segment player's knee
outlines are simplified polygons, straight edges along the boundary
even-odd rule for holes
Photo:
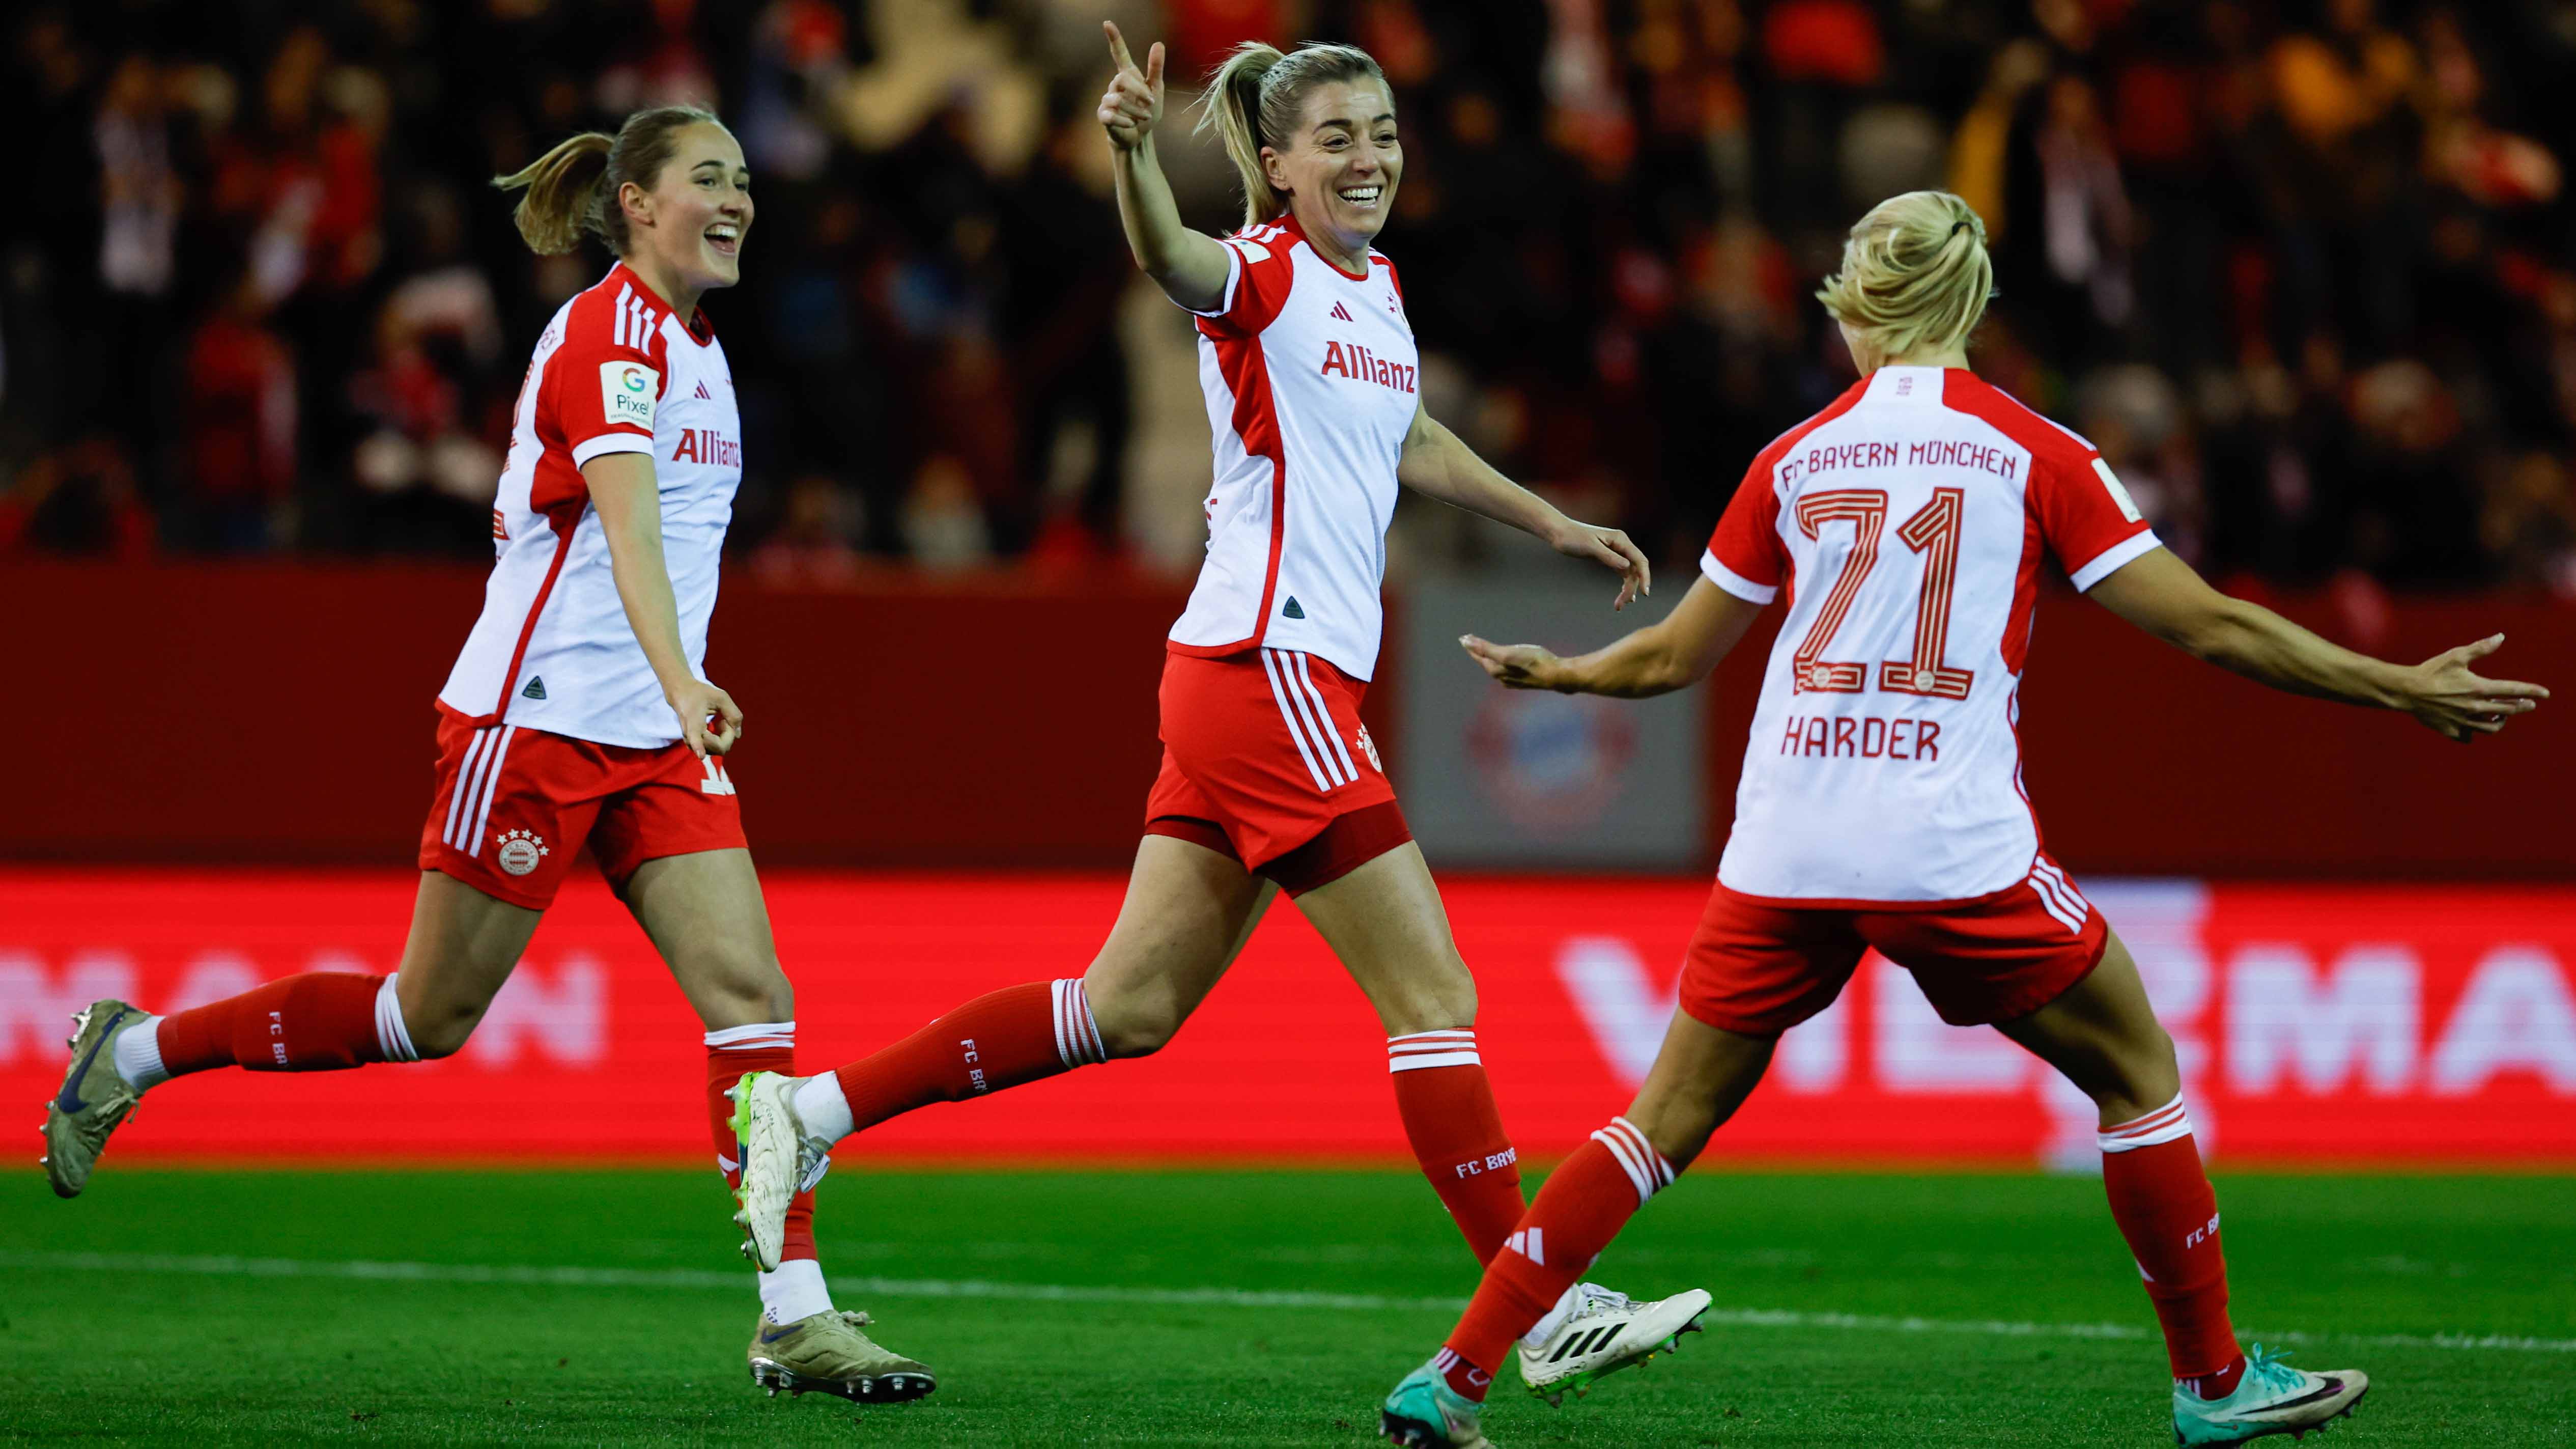
[[[2181,1092],[2177,1051],[2169,1034],[2158,1024],[2150,1023],[2131,1040],[2118,1043],[2103,1053],[2103,1069],[2089,1093],[2109,1120],[2126,1120],[2155,1110],[2172,1101]]]
[[[1106,1054],[1114,1060],[1152,1055],[1170,1042],[1177,1034],[1188,1013],[1176,1002],[1145,993],[1104,1001],[1096,997],[1091,1000],[1092,1009]]]
[[[1396,983],[1377,1003],[1384,1028],[1390,1036],[1473,1027],[1479,1003],[1474,978],[1454,953],[1438,966]]]
[[[404,1010],[404,1025],[412,1046],[422,1061],[451,1057],[466,1044],[484,1012],[484,1004],[432,1006]]]

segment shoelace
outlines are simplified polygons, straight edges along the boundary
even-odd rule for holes
[[[1578,1284],[1578,1292],[1581,1296],[1577,1316],[1583,1316],[1598,1313],[1619,1311],[1633,1307],[1635,1301],[1626,1294],[1594,1284]]]
[[[2288,1364],[2289,1352],[2268,1352],[2259,1342],[2248,1352],[2246,1367],[2240,1382],[2250,1381],[2270,1390],[2287,1393],[2301,1384],[2300,1372]]]

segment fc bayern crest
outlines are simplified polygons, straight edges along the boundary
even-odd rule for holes
[[[530,831],[518,829],[503,833],[497,843],[496,859],[501,869],[514,877],[529,875],[550,851],[543,839]]]
[[[1498,692],[1491,694],[1468,725],[1467,752],[1479,767],[1478,778],[1504,814],[1517,824],[1540,830],[1567,830],[1596,823],[1615,801],[1622,776],[1637,747],[1635,724],[1615,700],[1540,692]]]

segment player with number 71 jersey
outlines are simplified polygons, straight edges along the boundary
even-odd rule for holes
[[[1702,573],[1719,588],[1757,606],[1787,595],[1787,613],[1765,674],[1719,879],[1734,892],[1784,906],[1862,908],[1972,901],[2022,882],[2040,858],[2040,830],[2019,776],[2017,695],[2044,555],[2084,590],[2159,542],[2122,486],[2091,445],[1961,368],[1884,366],[1757,456],[1702,556]]]

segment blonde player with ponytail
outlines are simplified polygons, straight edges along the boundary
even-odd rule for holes
[[[1237,47],[1210,82],[1207,117],[1244,182],[1244,228],[1223,242],[1183,226],[1154,150],[1164,100],[1161,45],[1138,67],[1114,26],[1105,28],[1117,71],[1100,104],[1128,238],[1141,269],[1194,318],[1214,447],[1208,554],[1187,607],[1170,633],[1160,696],[1161,771],[1149,794],[1128,894],[1108,939],[1081,975],[1028,983],[967,1002],[913,1036],[833,1074],[749,1079],[744,1190],[755,1245],[773,1243],[787,1193],[840,1137],[931,1102],[959,1100],[1162,1047],[1216,985],[1280,891],[1290,894],[1375,1007],[1385,1032],[1394,1105],[1421,1166],[1480,1262],[1494,1258],[1523,1209],[1515,1152],[1500,1120],[1476,1040],[1477,991],[1358,709],[1378,655],[1384,535],[1400,484],[1529,532],[1621,575],[1616,606],[1646,589],[1648,564],[1622,533],[1576,522],[1483,463],[1420,407],[1419,360],[1393,263],[1370,245],[1390,213],[1405,167],[1391,91],[1373,59],[1349,46]],[[1524,1374],[1543,1384],[1632,1362],[1686,1326],[1709,1301],[1701,1292],[1651,1304],[1570,1282],[1524,1344]]]
[[[634,113],[615,134],[577,134],[496,186],[523,192],[514,219],[532,251],[561,255],[594,237],[616,259],[603,278],[563,305],[539,339],[514,411],[513,437],[491,515],[496,557],[481,615],[439,696],[437,791],[420,841],[418,899],[396,973],[310,972],[163,1018],[106,1000],[81,1013],[72,1071],[47,1117],[48,1169],[58,1194],[75,1195],[139,1094],[170,1077],[220,1067],[306,1072],[445,1057],[460,1049],[511,972],[584,845],[656,947],[705,1027],[705,1103],[720,1170],[735,1171],[729,1090],[747,1071],[791,1065],[794,994],[779,963],[725,757],[740,742],[744,712],[704,674],[703,658],[742,456],[732,374],[699,299],[737,282],[754,209],[740,146],[713,113],[679,105]],[[755,1384],[873,1401],[916,1398],[933,1390],[930,1371],[857,1332],[866,1316],[835,1311],[815,1256],[810,1193],[798,1193],[791,1251],[770,1255],[757,1279],[763,1307],[747,1357]]]
[[[1679,1008],[1637,1098],[1551,1176],[1514,1234],[1546,1244],[1546,1256],[1499,1255],[1447,1342],[1381,1406],[1386,1436],[1416,1449],[1481,1445],[1482,1376],[1648,1199],[1694,1159],[1762,1078],[1781,1032],[1830,1005],[1868,948],[1907,969],[1946,1022],[1990,1025],[2046,1062],[2097,1103],[2109,1208],[2137,1263],[2169,1350],[2173,1428],[2182,1444],[2218,1444],[2313,1428],[2350,1410],[2369,1387],[2360,1371],[2306,1372],[2261,1349],[2240,1353],[2231,1323],[2217,1207],[2192,1136],[2172,1041],[2156,1021],[2131,956],[2066,871],[2048,856],[2020,776],[2017,702],[2042,554],[2112,612],[2195,655],[2285,691],[2403,712],[2465,743],[2534,708],[2547,690],[2472,673],[2499,635],[2405,668],[2343,650],[2258,606],[2217,593],[2165,548],[2093,446],[1974,376],[1966,349],[1993,290],[1984,224],[1960,197],[1927,190],[1885,200],[1851,228],[1839,269],[1818,292],[1862,377],[1847,393],[1757,455],[1716,529],[1693,585],[1668,617],[1580,659],[1467,637],[1466,651],[1504,686],[1633,698],[1667,693],[1704,679],[1775,600],[1785,608],[1747,744],[1733,830],[1679,986]]]

